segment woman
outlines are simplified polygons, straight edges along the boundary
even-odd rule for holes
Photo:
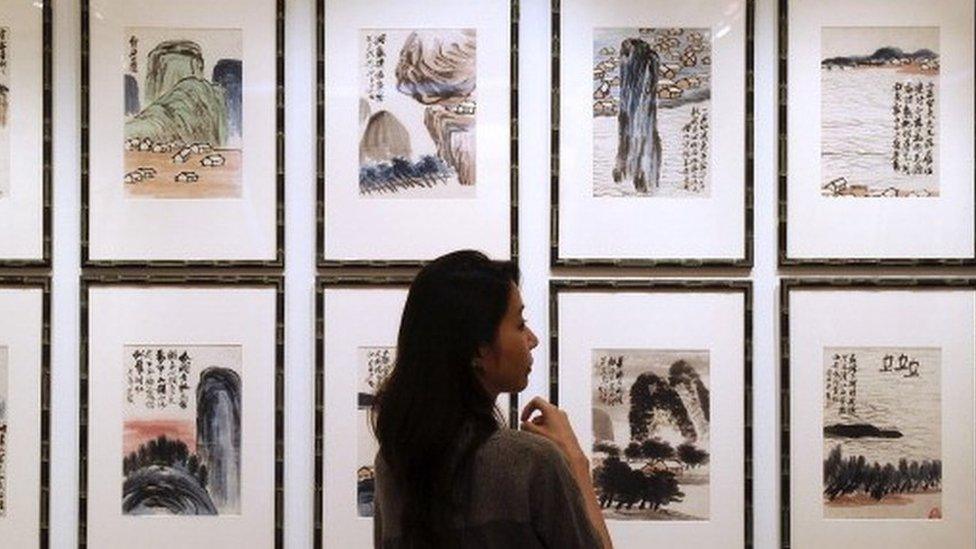
[[[381,448],[376,459],[375,546],[389,548],[470,547],[501,547],[612,548],[590,479],[588,462],[580,447],[564,412],[539,398],[531,400],[522,412],[522,431],[508,430],[494,403],[499,394],[524,390],[532,362],[530,351],[539,341],[525,323],[515,264],[493,261],[477,251],[459,251],[438,258],[418,273],[410,288],[399,329],[396,367],[377,394],[373,412],[373,427]]]

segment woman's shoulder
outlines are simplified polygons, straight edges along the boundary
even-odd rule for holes
[[[550,440],[541,436],[531,433],[514,429],[503,428],[492,435],[485,443],[481,449],[483,453],[510,455],[517,458],[524,463],[532,463],[538,461],[549,463],[556,459],[562,459],[562,454],[558,447]]]

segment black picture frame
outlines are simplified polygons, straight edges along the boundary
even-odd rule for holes
[[[42,0],[41,16],[42,20],[42,114],[43,118],[42,129],[42,156],[41,177],[42,193],[41,197],[42,221],[42,254],[40,259],[12,259],[0,257],[0,268],[40,268],[49,269],[52,265],[52,237],[53,159],[52,152],[53,132],[53,97],[52,93],[53,83],[53,6],[51,0]]]
[[[313,547],[317,549],[323,547],[323,534],[324,458],[324,451],[325,383],[324,339],[325,331],[324,319],[325,309],[324,293],[327,288],[368,289],[380,289],[391,288],[408,290],[414,276],[408,275],[368,276],[355,276],[330,275],[316,277],[315,326],[314,425],[314,488],[313,521]],[[512,427],[517,426],[517,416],[518,398],[517,394],[509,394],[509,422]]]
[[[0,280],[0,289],[40,290],[42,294],[41,359],[40,392],[40,421],[38,430],[40,459],[39,464],[39,526],[37,547],[43,549],[49,547],[50,533],[50,497],[51,401],[51,279],[43,276],[27,276],[1,275]]]
[[[743,101],[745,105],[744,138],[744,232],[743,257],[734,259],[716,258],[681,259],[677,258],[622,258],[602,257],[568,258],[561,255],[559,227],[560,199],[560,120],[561,86],[560,72],[561,62],[561,0],[551,0],[551,81],[550,104],[551,120],[550,145],[551,154],[550,189],[550,266],[554,268],[563,267],[659,268],[697,268],[701,267],[752,268],[754,260],[754,82],[754,69],[755,0],[746,0],[745,39],[746,70]]]
[[[898,267],[902,266],[917,267],[925,267],[976,266],[976,242],[974,246],[972,256],[964,258],[925,258],[911,257],[883,258],[879,257],[869,258],[824,257],[810,258],[801,258],[791,257],[788,253],[788,126],[789,106],[788,92],[789,20],[789,0],[778,0],[777,65],[778,80],[777,99],[777,163],[778,196],[777,205],[777,236],[778,266],[783,267],[808,266],[827,267]],[[974,218],[974,237],[976,237],[976,218]],[[976,184],[972,190],[976,197]]]
[[[325,83],[326,79],[324,46],[326,19],[325,0],[316,0],[316,159],[316,262],[318,269],[359,268],[377,269],[388,268],[420,268],[433,259],[380,260],[367,258],[351,260],[329,259],[325,244],[325,223],[326,209],[325,188],[326,184],[325,137]],[[509,210],[510,235],[509,246],[510,260],[517,263],[519,254],[519,109],[518,80],[519,74],[518,57],[520,9],[520,0],[508,0],[510,8],[509,38],[510,42],[509,137],[509,183],[510,193]]]
[[[785,549],[792,547],[791,532],[792,528],[791,517],[791,398],[790,295],[793,290],[906,290],[919,291],[956,289],[976,292],[976,278],[916,278],[899,277],[895,278],[784,278],[781,282],[779,294],[779,361],[780,375],[779,398],[780,469],[779,473],[780,489],[779,520],[780,548]]]
[[[275,104],[275,175],[274,184],[276,189],[275,212],[275,230],[276,250],[274,260],[136,260],[130,259],[92,260],[89,255],[90,229],[90,176],[89,165],[91,152],[90,141],[91,99],[90,94],[90,38],[91,0],[80,0],[81,18],[81,41],[80,56],[81,76],[80,99],[81,121],[81,197],[82,201],[81,222],[81,267],[86,268],[224,268],[266,268],[283,269],[285,259],[285,0],[274,0],[276,5],[275,26],[276,77]]]
[[[284,401],[285,367],[284,343],[285,297],[284,278],[280,276],[210,275],[141,276],[135,275],[88,274],[81,277],[80,288],[79,396],[79,411],[78,514],[77,537],[78,549],[88,548],[87,532],[89,468],[89,349],[90,345],[89,306],[89,290],[93,287],[139,287],[148,289],[162,287],[193,287],[237,289],[250,287],[255,288],[274,289],[276,294],[274,400],[274,549],[284,548],[284,472],[285,468],[284,451],[284,425],[285,405]]]
[[[743,461],[744,481],[743,523],[744,527],[744,548],[751,549],[754,543],[753,464],[752,349],[753,287],[750,280],[686,280],[618,279],[552,279],[549,284],[549,401],[558,406],[559,400],[559,311],[558,299],[560,294],[570,292],[611,293],[699,293],[704,292],[741,293],[744,301],[743,316],[744,351],[743,362],[743,415],[744,457]]]
[[[349,288],[364,289],[373,288],[380,289],[384,288],[407,289],[412,281],[412,276],[393,276],[379,277],[331,276],[316,277],[315,327],[314,422],[314,492],[313,515],[313,548],[323,547],[324,451],[325,384],[324,339],[325,330],[324,321],[324,293],[327,288]]]

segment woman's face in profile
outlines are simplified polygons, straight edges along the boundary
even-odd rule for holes
[[[532,363],[531,350],[538,346],[538,339],[526,323],[523,315],[524,307],[520,292],[517,286],[513,284],[509,293],[507,310],[499,326],[496,338],[492,345],[483,350],[480,360],[483,369],[481,377],[486,389],[494,395],[506,392],[518,392],[526,387]]]

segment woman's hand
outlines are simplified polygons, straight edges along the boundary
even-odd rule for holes
[[[554,442],[560,449],[569,462],[571,472],[582,496],[588,518],[600,540],[600,544],[603,549],[612,549],[613,545],[591,479],[588,460],[582,450],[566,413],[544,399],[536,396],[526,405],[521,414],[521,429],[544,437]]]
[[[544,437],[555,443],[562,451],[570,463],[586,460],[566,413],[541,397],[537,396],[526,404],[521,413],[521,429]],[[536,415],[532,415],[536,412],[540,412]]]

